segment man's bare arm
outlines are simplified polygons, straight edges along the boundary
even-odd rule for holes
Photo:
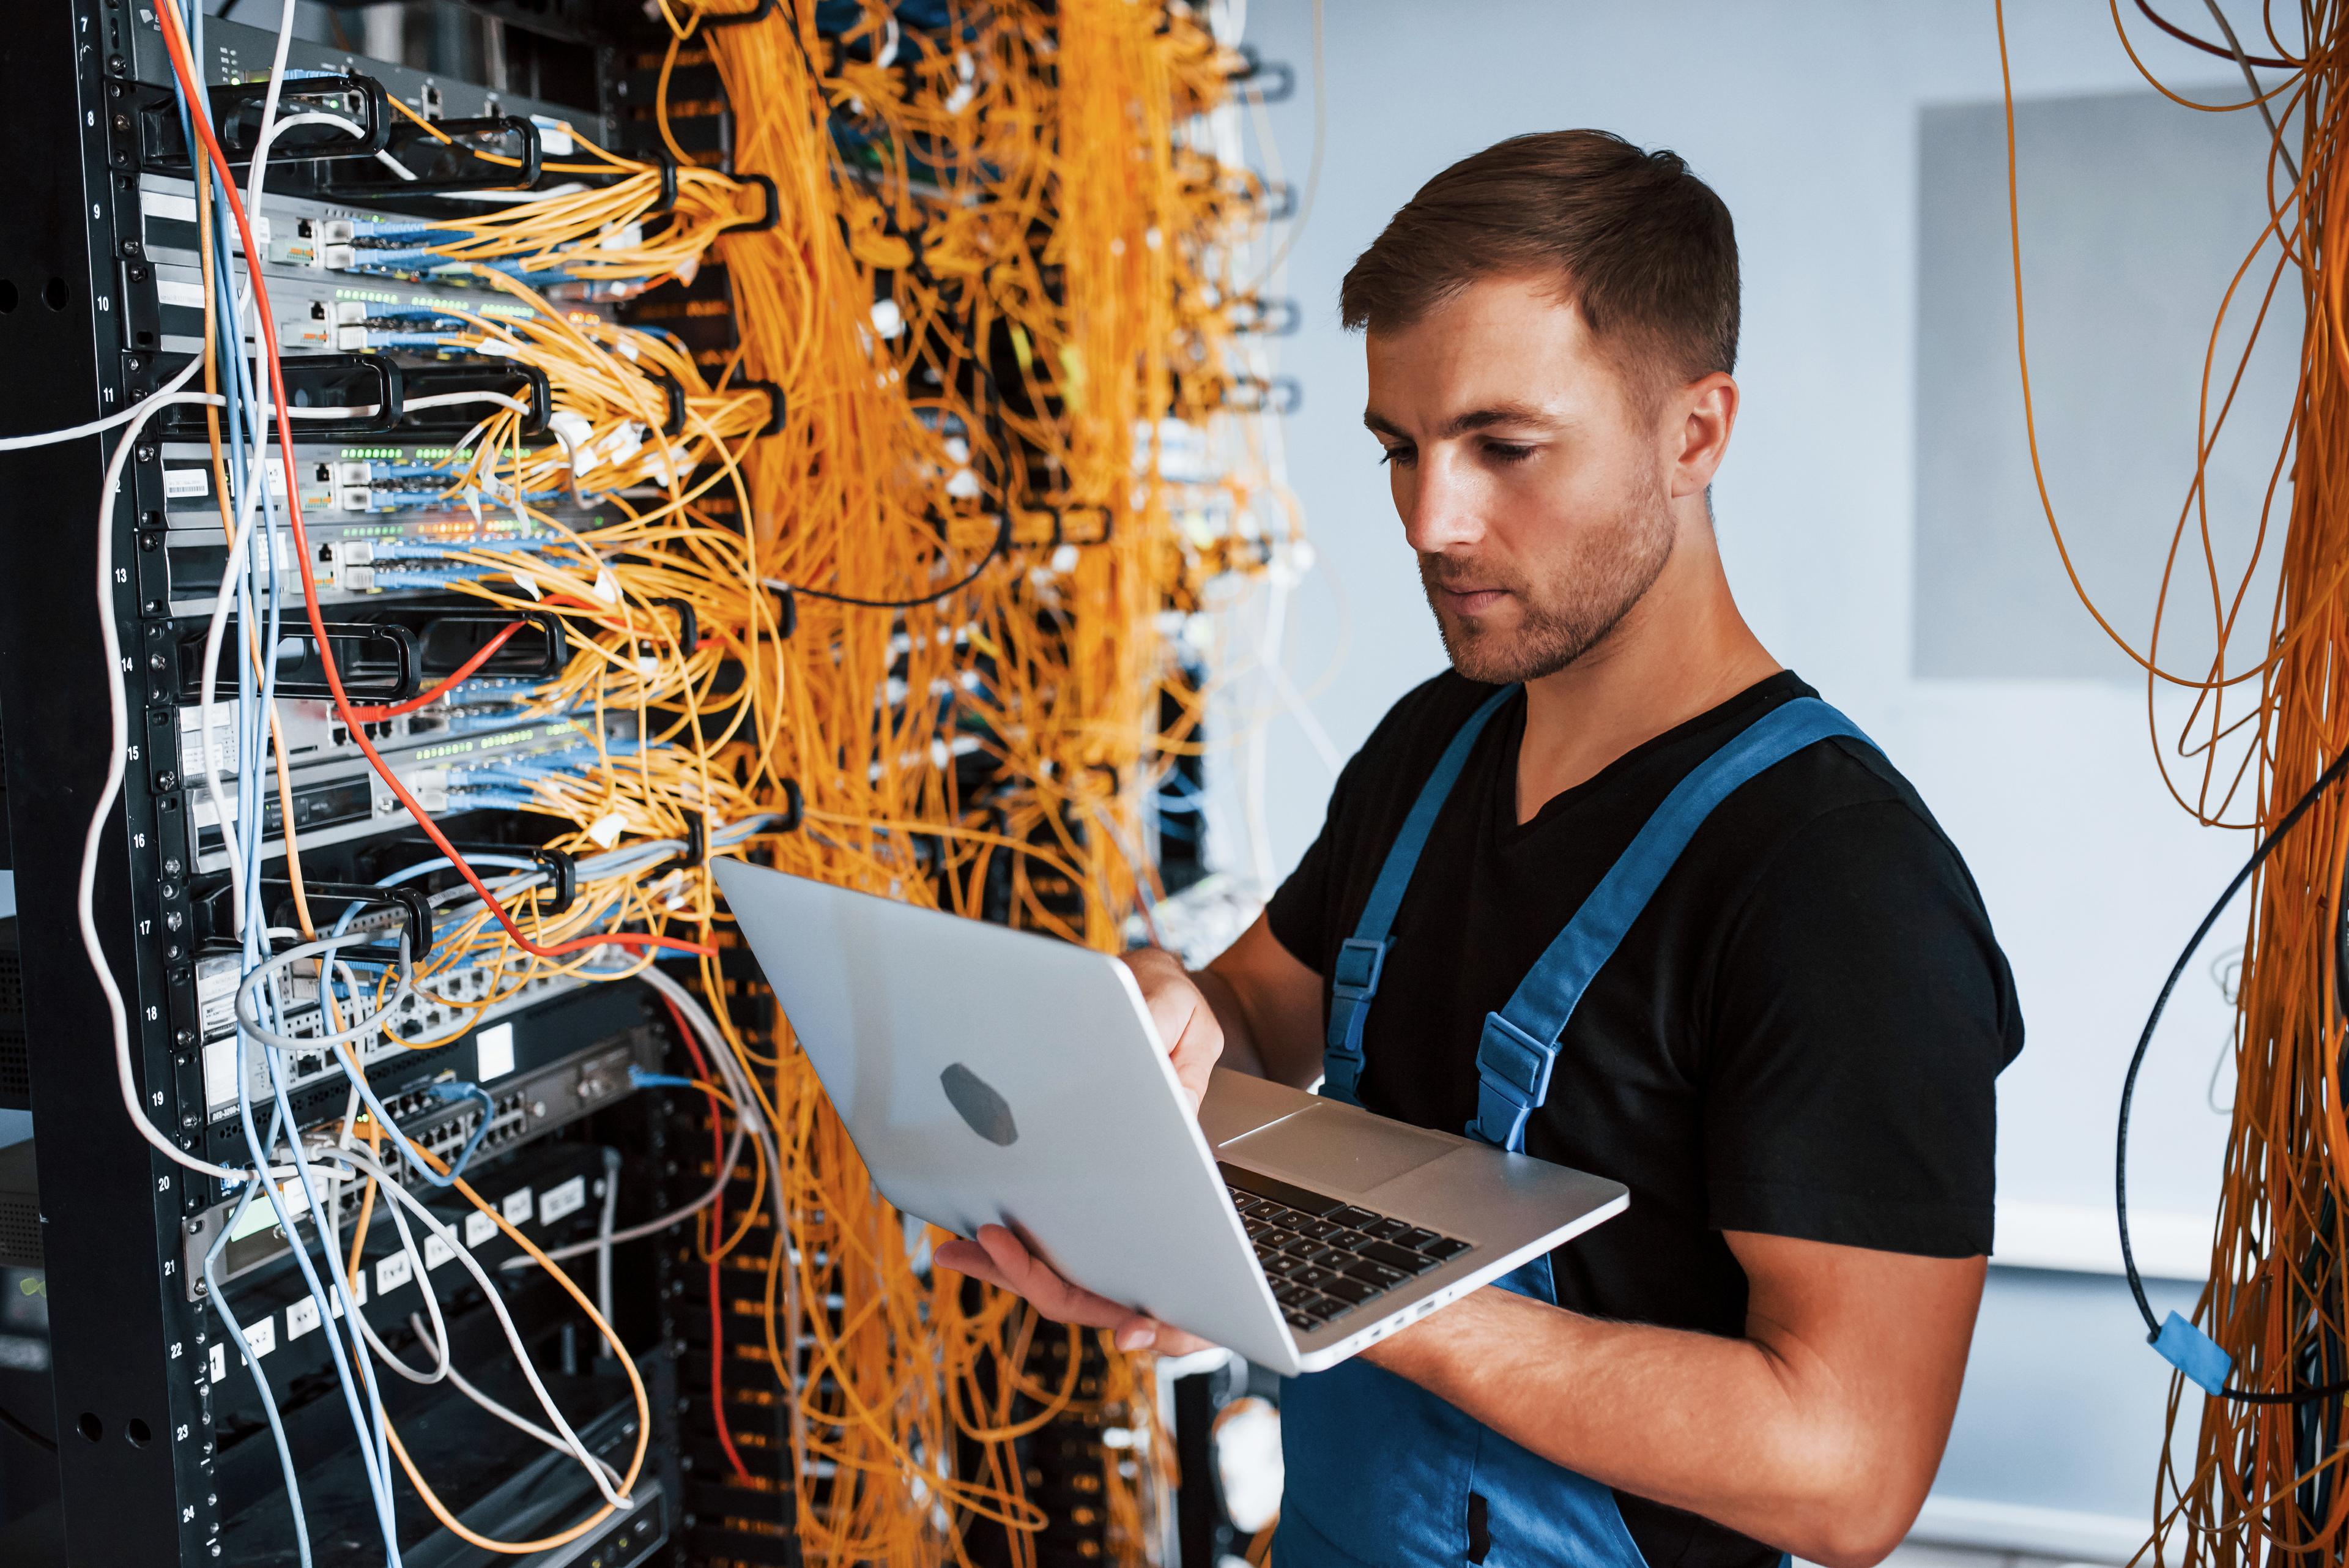
[[[1272,933],[1267,917],[1260,915],[1231,948],[1189,978],[1211,1006],[1224,1033],[1223,1066],[1301,1088],[1320,1075],[1323,1041],[1322,985],[1320,976],[1288,951]]]
[[[1936,1471],[1955,1409],[1986,1261],[1927,1258],[1733,1231],[1726,1238],[1750,1279],[1746,1337],[1737,1339],[1588,1318],[1495,1289],[1483,1290],[1364,1352],[1366,1358],[1419,1384],[1538,1455],[1624,1490],[1688,1510],[1829,1568],[1866,1568],[1887,1554],[1912,1524]]]

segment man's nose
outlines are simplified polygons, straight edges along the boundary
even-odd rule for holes
[[[1429,453],[1423,462],[1402,511],[1407,540],[1417,554],[1433,555],[1478,542],[1483,535],[1481,488],[1463,466],[1445,454]]]

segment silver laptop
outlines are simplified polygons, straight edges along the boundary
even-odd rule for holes
[[[968,1238],[988,1222],[1005,1224],[1069,1280],[1288,1375],[1323,1368],[1624,1210],[1629,1195],[1620,1184],[1219,1069],[1195,1121],[1129,971],[1112,957],[1054,940],[919,909],[728,859],[713,867],[733,912],[880,1191],[900,1210]]]

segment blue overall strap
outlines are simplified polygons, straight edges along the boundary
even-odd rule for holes
[[[1528,1115],[1545,1103],[1561,1036],[1586,989],[1616,949],[1701,825],[1720,803],[1756,774],[1820,740],[1841,734],[1874,745],[1850,720],[1817,698],[1788,701],[1763,715],[1682,780],[1646,822],[1629,846],[1522,981],[1502,1012],[1487,1014],[1477,1048],[1478,1114],[1464,1131],[1511,1152],[1521,1152]]]
[[[1357,1087],[1364,1061],[1361,1044],[1370,1002],[1376,992],[1394,918],[1435,820],[1465,764],[1475,742],[1493,714],[1520,689],[1513,684],[1496,691],[1475,711],[1446,747],[1415,800],[1386,857],[1352,936],[1342,942],[1334,967],[1325,1046],[1323,1096],[1350,1104],[1357,1103]]]

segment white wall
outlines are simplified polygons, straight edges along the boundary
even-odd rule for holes
[[[1287,268],[1306,327],[1281,351],[1306,400],[1287,431],[1289,469],[1322,564],[1291,608],[1290,667],[1309,683],[1343,639],[1344,663],[1314,705],[1341,752],[1350,752],[1392,700],[1442,661],[1361,411],[1362,349],[1336,326],[1335,290],[1345,267],[1420,182],[1453,161],[1513,132],[1589,124],[1680,151],[1726,200],[1738,223],[1744,268],[1744,419],[1714,497],[1729,569],[1746,612],[1772,650],[1864,724],[1915,781],[1971,865],[2018,977],[2031,1043],[2001,1084],[2002,1256],[2094,1271],[2116,1252],[2109,1238],[2113,1113],[2122,1068],[2160,976],[2249,842],[2193,826],[2157,781],[2141,691],[2099,680],[1920,681],[1910,676],[1920,106],[1997,98],[2000,63],[1990,0],[1887,5],[1810,0],[1651,0],[1642,4],[1335,0],[1327,12],[1328,119],[1319,198]],[[2102,1553],[2147,1514],[2167,1367],[2142,1345],[2115,1281],[2010,1274],[1993,1290],[1940,1508],[1982,1501],[2015,1543]],[[2151,1242],[2175,1274],[2201,1268],[2224,1124],[2202,1101],[2230,1013],[2199,969],[2182,992],[2142,1090],[2132,1194]],[[2008,7],[2016,91],[2028,98],[2138,87],[2102,0],[2033,0]],[[1301,90],[1269,112],[1283,160],[1300,181],[1313,139],[1308,0],[1253,0],[1247,32],[1268,57],[1297,64]],[[1271,732],[1269,818],[1275,864],[1285,871],[1317,830],[1329,775],[1296,725]],[[2177,80],[2224,91],[2220,65],[2155,37],[2137,38],[2140,54]],[[2042,1317],[2080,1338],[2068,1387],[2044,1377],[2049,1343],[2030,1338]],[[2071,1535],[2015,1508],[2087,1518]]]

